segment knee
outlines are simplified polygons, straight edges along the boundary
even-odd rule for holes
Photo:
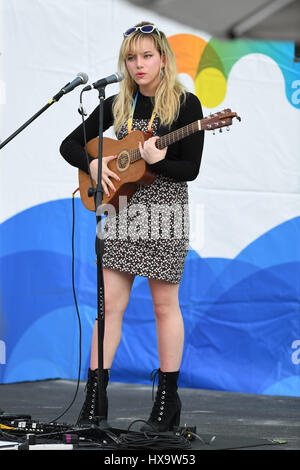
[[[125,310],[127,304],[124,300],[124,302],[119,298],[114,297],[116,296],[106,296],[105,299],[105,315],[111,317],[122,317]]]
[[[169,303],[154,303],[153,305],[155,317],[158,319],[162,319],[161,320],[169,317],[172,313],[173,309],[171,304]]]

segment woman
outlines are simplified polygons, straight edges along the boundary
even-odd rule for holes
[[[176,61],[165,34],[151,23],[143,22],[125,32],[119,55],[119,69],[124,75],[119,94],[106,99],[104,103],[104,131],[113,125],[118,139],[122,139],[133,130],[152,132],[153,136],[139,145],[140,154],[156,175],[155,182],[148,186],[140,186],[123,210],[106,222],[105,233],[110,232],[109,227],[118,228],[113,235],[105,237],[103,261],[103,270],[105,293],[105,329],[103,347],[103,381],[106,388],[113,359],[121,337],[122,317],[128,303],[135,275],[147,276],[151,292],[156,322],[159,363],[159,368],[156,372],[159,376],[158,387],[151,415],[141,430],[162,431],[172,430],[174,425],[179,425],[181,405],[177,386],[184,342],[184,327],[178,299],[178,292],[188,248],[188,214],[186,210],[188,199],[187,181],[193,181],[198,175],[202,154],[204,135],[201,131],[159,151],[155,144],[158,137],[202,118],[202,108],[196,96],[187,92],[177,78]],[[98,360],[97,329],[95,325],[92,341],[90,367],[88,377],[86,398],[78,420],[79,425],[94,422],[97,404]],[[60,149],[62,155],[71,165],[88,172],[84,146],[82,126],[78,126],[63,142]],[[115,190],[114,182],[120,177],[106,165],[116,156],[103,157],[102,170],[102,190],[108,195]],[[88,141],[97,136],[99,121],[98,106],[86,121],[86,136]],[[98,160],[89,157],[90,171],[96,182],[98,172]],[[164,217],[161,210],[171,206],[175,208],[169,218]],[[147,224],[140,223],[142,211],[145,217]],[[103,405],[107,416],[107,396]],[[166,237],[166,219],[169,231]]]

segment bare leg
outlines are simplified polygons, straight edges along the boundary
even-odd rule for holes
[[[113,359],[121,338],[122,323],[123,315],[128,303],[132,286],[134,279],[134,275],[105,268],[103,270],[105,298],[105,325],[103,349],[103,368],[107,369],[111,368]],[[94,328],[92,340],[90,368],[94,369],[98,368],[98,326],[96,320]]]
[[[160,363],[160,369],[165,372],[170,372],[179,371],[182,357],[184,339],[184,326],[178,299],[179,284],[173,284],[163,281],[149,279],[149,284],[152,296],[154,310],[156,321],[157,333],[158,351]]]

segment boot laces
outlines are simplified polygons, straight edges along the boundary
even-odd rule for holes
[[[86,398],[84,404],[83,403],[82,414],[84,415],[88,414],[90,420],[91,419],[92,419],[95,409],[97,393],[97,384],[98,386],[97,378],[95,378],[92,383],[87,383],[85,387],[86,394]]]
[[[166,388],[164,382],[164,376],[160,369],[157,369],[153,370],[150,377],[153,382],[152,389],[152,400],[154,403],[151,414],[151,418],[155,420],[161,421],[164,413],[165,408],[166,394]],[[155,402],[154,399],[154,393],[155,381],[157,376],[159,376],[158,388],[156,393]]]

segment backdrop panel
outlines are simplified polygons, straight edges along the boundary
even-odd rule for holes
[[[300,65],[294,62],[294,43],[285,42],[249,41],[219,41],[202,31],[197,31],[121,1],[59,0],[1,0],[0,86],[0,137],[2,141],[46,103],[65,84],[81,71],[88,73],[91,82],[114,72],[123,30],[143,19],[155,22],[168,36],[175,52],[181,81],[201,99],[205,115],[229,107],[242,116],[242,123],[234,122],[229,132],[206,134],[201,171],[196,181],[189,183],[192,225],[190,249],[180,290],[180,301],[185,324],[185,344],[180,380],[182,386],[265,394],[300,395],[300,314],[300,195]],[[61,377],[77,379],[79,354],[79,325],[72,292],[72,193],[78,187],[77,170],[68,166],[59,153],[60,142],[81,121],[78,113],[79,91],[65,97],[1,151],[1,222],[0,271],[1,275],[0,346],[0,383]],[[148,281],[137,276],[124,318],[122,339],[112,368],[112,380],[148,383],[151,370],[158,367],[155,323]],[[90,353],[89,348],[96,311],[95,215],[86,210],[76,195],[75,200],[75,282],[82,332],[82,378],[86,378]],[[97,94],[92,92],[86,96],[84,104],[89,114],[97,105]],[[117,92],[117,84],[107,88],[107,96]]]

